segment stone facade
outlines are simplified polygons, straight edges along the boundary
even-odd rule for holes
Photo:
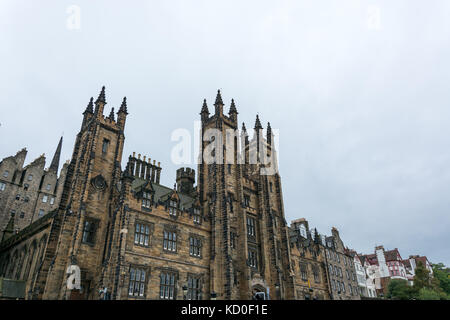
[[[272,144],[273,136],[269,123],[264,135],[258,115],[255,123],[253,137],[249,138],[244,124],[238,132],[238,113],[233,99],[227,116],[223,113],[224,104],[219,90],[214,105],[214,115],[210,113],[205,99],[201,110],[202,136],[199,155],[215,161],[203,161],[196,169],[181,168],[177,171],[175,187],[170,188],[160,184],[161,167],[159,162],[135,153],[129,156],[123,170],[122,163],[125,124],[128,112],[126,97],[116,114],[113,107],[108,117],[103,115],[106,102],[104,86],[96,102],[92,97],[83,115],[81,128],[76,138],[71,160],[65,165],[58,181],[41,178],[40,191],[48,184],[58,185],[53,194],[58,198],[54,207],[45,208],[47,213],[37,219],[29,218],[28,226],[16,234],[12,233],[0,245],[0,276],[27,281],[27,299],[211,299],[251,299],[256,292],[263,292],[269,299],[303,299],[356,298],[349,291],[330,294],[330,279],[356,287],[356,281],[328,273],[328,264],[354,272],[347,263],[348,257],[336,229],[327,240],[316,233],[298,234],[299,221],[288,227],[285,218],[281,182],[277,167],[276,151]],[[80,288],[71,289],[67,286],[67,269],[80,268]],[[21,169],[25,157],[22,151],[7,161]],[[261,173],[272,165],[277,169],[270,174]],[[259,154],[267,155],[269,162],[262,161]],[[211,130],[217,133],[212,136],[205,134]],[[43,169],[41,158],[37,167]]]
[[[67,169],[67,164],[64,165],[58,178],[58,171],[62,142],[61,138],[51,164],[49,168],[45,168],[45,156],[42,155],[29,164],[24,166],[27,151],[25,148],[19,151],[16,155],[5,158],[0,162],[0,240],[18,232],[47,213],[57,208],[60,200],[63,185]],[[9,226],[6,236],[4,235],[8,222]]]

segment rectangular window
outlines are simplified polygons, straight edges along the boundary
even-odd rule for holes
[[[269,183],[270,190],[271,194],[273,191],[273,186],[272,182]]]
[[[165,251],[176,252],[177,248],[177,244],[176,239],[177,237],[176,232],[168,231],[164,231],[163,246],[163,247]]]
[[[187,300],[202,300],[201,293],[200,279],[197,277],[195,277],[189,276],[188,279],[188,285]]]
[[[317,266],[314,266],[313,269],[313,274],[315,282],[318,283],[320,282],[320,278],[319,269]]]
[[[48,191],[50,191],[51,187],[51,184],[47,184],[46,189]]]
[[[27,179],[29,180],[27,181],[32,181],[33,177],[32,174],[29,174]]]
[[[230,233],[230,244],[231,248],[235,249],[236,247],[236,233],[232,231]]]
[[[247,217],[247,234],[250,236],[254,236],[256,235],[255,224],[255,219],[251,217]]]
[[[197,224],[201,224],[201,218],[200,209],[198,208],[194,208],[193,218],[193,222]]]
[[[130,268],[130,273],[129,292],[129,296],[138,296],[143,297],[145,292],[146,271],[142,269],[136,268]]]
[[[10,213],[10,217],[15,217],[16,210],[15,212],[15,210],[11,210]]]
[[[257,268],[257,254],[256,250],[252,249],[249,249],[248,254],[249,266],[254,267],[252,268]]]
[[[177,216],[177,202],[173,200],[170,200],[169,203],[169,214],[172,216]]]
[[[48,196],[46,195],[44,195],[42,199],[42,202],[45,203],[48,201]]]
[[[175,298],[175,275],[174,273],[162,272],[160,276],[160,298],[163,299],[170,300],[174,300]]]
[[[300,268],[301,277],[303,281],[307,281],[308,280],[307,275],[307,265],[303,264],[302,265],[301,263]]]
[[[5,170],[3,174],[3,177],[7,178],[9,174],[9,171],[7,170]]]
[[[105,155],[107,153],[110,141],[108,139],[104,139],[103,141],[102,150],[102,154]]]
[[[15,199],[18,200],[20,200],[20,194],[17,194]]]
[[[83,243],[92,244],[94,244],[95,236],[95,235],[97,224],[95,221],[91,220],[87,220],[84,222],[84,226],[82,240]]]
[[[227,201],[229,205],[230,211],[231,212],[233,212],[233,198],[232,194],[229,193],[227,196]]]
[[[5,190],[6,184],[2,182],[0,182],[0,191],[4,191]]]
[[[135,228],[135,238],[134,242],[136,245],[147,246],[148,246],[149,242],[149,226],[145,224],[140,223],[136,223]]]
[[[42,217],[44,214],[44,210],[42,209],[40,209],[38,215],[38,217]]]
[[[21,211],[20,218],[24,218],[25,214],[26,213],[22,212]]]
[[[143,192],[142,195],[142,206],[146,208],[150,208],[151,206],[151,197],[150,193],[146,192]]]
[[[201,247],[202,247],[201,243],[201,239],[200,239],[196,237],[190,237],[189,239],[190,247],[190,251],[189,251],[191,256],[200,257],[201,257]]]
[[[53,205],[55,201],[55,197],[51,197],[50,202],[51,205]]]
[[[227,169],[228,167],[228,174],[231,174],[231,164],[228,164]]]
[[[248,195],[244,195],[244,207],[250,207],[250,196]]]

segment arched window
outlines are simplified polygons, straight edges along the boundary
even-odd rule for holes
[[[23,277],[24,280],[28,280],[29,275],[35,255],[37,246],[36,241],[33,241],[33,242],[30,247],[28,252],[26,265]]]

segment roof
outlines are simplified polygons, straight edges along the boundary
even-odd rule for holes
[[[389,251],[385,251],[385,258],[386,262],[391,261],[397,261],[402,260],[399,252],[397,248],[394,249]]]
[[[134,191],[138,192],[144,189],[151,191],[154,191],[154,202],[160,202],[158,201],[164,202],[168,200],[176,192],[180,200],[180,207],[183,209],[187,209],[191,208],[194,203],[196,199],[192,196],[181,193],[173,189],[151,181],[139,178],[135,178],[132,183],[131,187]]]

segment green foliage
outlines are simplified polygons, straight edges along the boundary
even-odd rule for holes
[[[439,287],[448,295],[450,295],[450,271],[448,267],[447,269],[443,263],[439,263],[437,264],[433,264],[433,268],[434,278],[438,280],[439,282]]]
[[[448,296],[442,291],[433,289],[423,288],[421,289],[420,289],[418,293],[417,298],[421,300],[447,300],[448,298]]]
[[[387,298],[398,300],[407,300],[411,299],[415,296],[413,288],[410,286],[406,280],[398,279],[393,279],[389,281],[388,288]]]

